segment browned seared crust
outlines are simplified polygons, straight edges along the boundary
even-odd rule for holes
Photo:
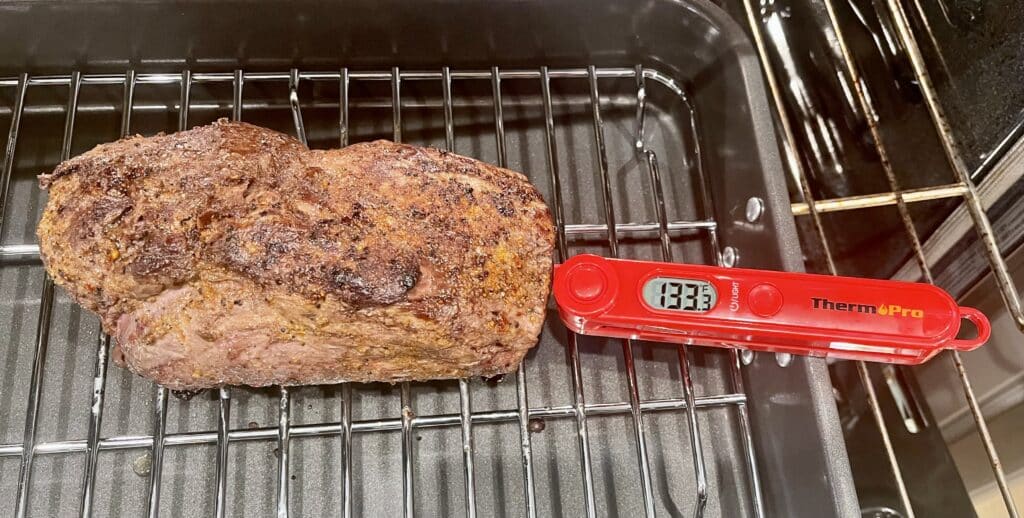
[[[37,232],[47,272],[81,304],[100,315],[104,330],[115,336],[123,363],[133,371],[176,390],[223,385],[317,384],[344,381],[399,381],[493,375],[512,371],[537,340],[543,320],[552,263],[553,225],[541,196],[523,175],[450,153],[384,141],[356,144],[340,150],[311,151],[291,137],[251,125],[224,121],[171,135],[132,137],[100,146],[39,177],[50,196]]]

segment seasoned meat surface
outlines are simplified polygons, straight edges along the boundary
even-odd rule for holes
[[[256,126],[224,121],[171,135],[132,137],[99,146],[39,177],[50,196],[37,232],[47,273],[78,302],[101,317],[104,330],[116,338],[115,358],[133,371],[175,390],[229,385],[316,384],[346,381],[401,381],[495,375],[512,371],[536,342],[542,326],[552,266],[553,224],[541,196],[523,175],[451,153],[384,141],[357,144],[338,150],[310,150],[291,137]]]

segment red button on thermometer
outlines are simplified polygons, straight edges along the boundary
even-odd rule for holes
[[[570,329],[582,334],[678,343],[738,347],[754,350],[905,364],[920,364],[944,349],[971,350],[983,344],[991,334],[988,319],[976,309],[959,306],[944,290],[925,284],[682,264],[608,259],[591,255],[577,255],[555,269],[553,291],[562,319]],[[972,322],[978,331],[976,339],[956,339],[963,318]]]

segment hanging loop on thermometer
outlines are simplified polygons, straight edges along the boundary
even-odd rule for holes
[[[927,284],[657,262],[611,259],[585,254],[576,256],[555,268],[553,290],[561,318],[571,330],[583,334],[686,344],[714,345],[762,351],[918,365],[947,348],[965,351],[978,347],[991,336],[988,319],[975,308],[961,307],[945,291]],[[974,338],[957,339],[963,319],[971,322],[978,331]]]

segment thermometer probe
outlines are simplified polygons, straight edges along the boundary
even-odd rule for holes
[[[949,294],[937,287],[926,284],[821,275],[615,259],[585,254],[573,257],[555,268],[553,290],[561,318],[569,329],[581,334],[663,342],[744,348],[752,350],[903,364],[920,364],[947,348],[965,351],[974,349],[988,340],[991,328],[986,317],[976,309],[959,306]],[[977,337],[964,339],[956,338],[964,318],[977,328]]]

